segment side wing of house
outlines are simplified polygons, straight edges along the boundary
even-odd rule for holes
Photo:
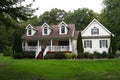
[[[108,50],[110,43],[110,36],[112,33],[107,29],[99,22],[95,19],[93,19],[93,21],[83,30],[81,34],[82,34],[83,41],[82,39],[83,43],[84,51],[87,52],[93,53],[95,51],[102,53],[103,51],[108,52]]]

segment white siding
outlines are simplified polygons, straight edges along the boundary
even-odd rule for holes
[[[92,52],[96,51],[102,53],[104,51],[108,52],[108,50],[110,43],[110,39],[108,38],[101,38],[97,39],[85,39],[81,40],[83,41],[83,48],[84,46],[84,40],[91,40],[92,42],[92,48],[84,48],[84,52],[94,53]],[[100,48],[100,42],[99,41],[102,40],[107,40],[108,42],[108,48],[102,47],[104,48]]]
[[[110,34],[102,27],[100,26],[102,25],[97,24],[99,23],[94,22],[90,25],[89,26],[85,32],[83,32],[82,36],[109,36]],[[97,35],[91,35],[91,29],[95,27],[99,29],[99,34]]]

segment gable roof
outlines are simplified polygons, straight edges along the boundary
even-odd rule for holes
[[[73,24],[68,24],[67,28],[68,26],[68,33],[63,35],[60,35],[59,33],[59,29],[58,25],[50,25],[51,30],[52,30],[50,34],[48,35],[42,35],[42,30],[41,26],[37,26],[33,27],[37,30],[36,33],[32,36],[27,36],[26,33],[22,36],[22,39],[32,40],[33,38],[33,40],[36,39],[47,39],[60,38],[73,38],[74,36],[73,35],[73,31],[75,31],[75,25]]]
[[[90,26],[90,25],[94,23],[95,22],[103,28],[108,34],[112,34],[113,35],[110,31],[101,24],[98,20],[94,19],[89,23],[89,25],[80,33],[83,34]]]

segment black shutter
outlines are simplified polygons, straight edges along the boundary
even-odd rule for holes
[[[86,41],[84,41],[84,48],[86,48]]]
[[[90,48],[92,48],[92,41],[90,39]]]
[[[93,36],[93,29],[91,29],[91,33]]]
[[[97,29],[97,34],[99,34],[99,29]]]
[[[99,41],[100,47],[101,49],[101,40]]]
[[[106,39],[106,48],[108,48],[108,44]]]

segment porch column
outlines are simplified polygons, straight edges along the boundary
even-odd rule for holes
[[[51,52],[52,52],[53,40],[51,38]]]
[[[69,41],[69,51],[72,51],[72,42],[70,38]]]
[[[37,42],[37,46],[39,47],[39,39]]]
[[[28,45],[26,40],[25,43],[25,51],[28,51]]]

